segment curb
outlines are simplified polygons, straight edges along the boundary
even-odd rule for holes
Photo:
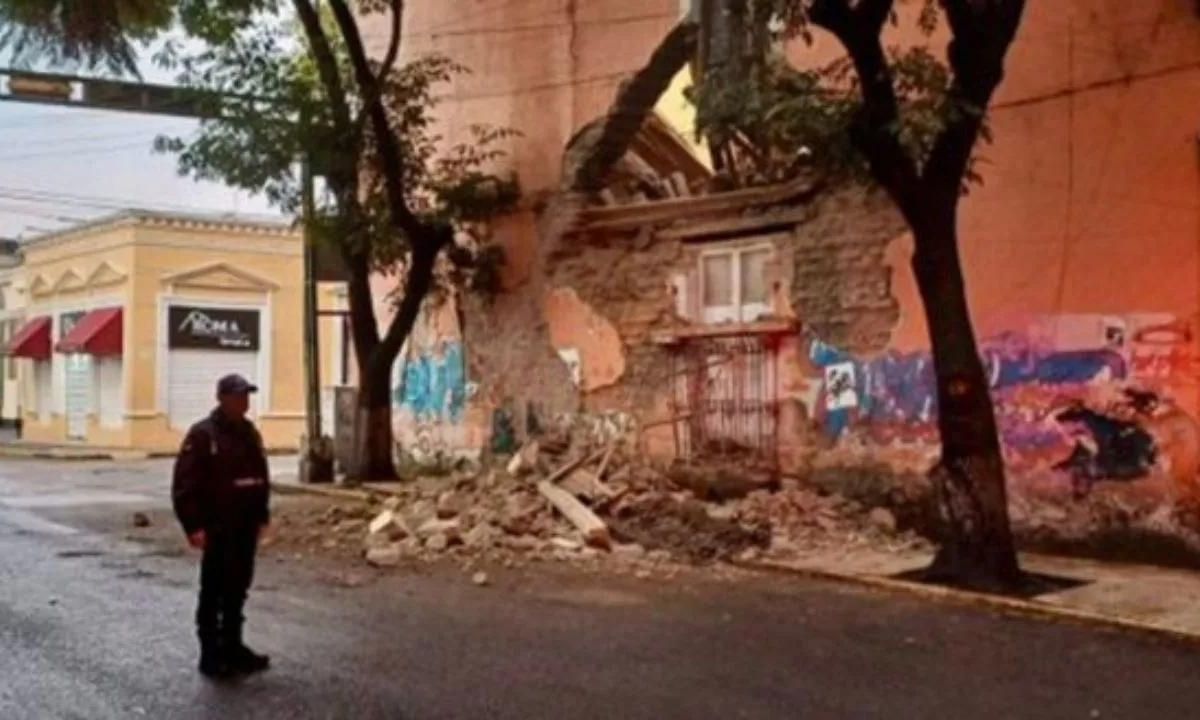
[[[1200,635],[1154,623],[1031,600],[1020,599],[878,576],[857,575],[810,568],[797,568],[764,562],[732,561],[733,565],[741,568],[849,585],[885,592],[915,596],[932,601],[1004,612],[1008,614],[1053,621],[1066,622],[1163,638],[1200,647]]]
[[[48,460],[64,462],[89,461],[101,461],[124,462],[176,458],[177,452],[173,451],[155,450],[151,451],[115,449],[109,450],[90,450],[84,447],[78,449],[50,447],[33,445],[25,446],[9,444],[0,444],[0,459],[21,459]],[[284,449],[266,451],[267,457],[285,457],[294,456],[295,452]]]
[[[319,484],[301,484],[297,482],[285,482],[271,481],[271,492],[283,495],[306,495],[331,498],[341,500],[348,500],[366,502],[370,496],[368,492],[352,489]]]

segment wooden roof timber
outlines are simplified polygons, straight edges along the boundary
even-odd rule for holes
[[[805,204],[819,191],[819,184],[811,178],[804,177],[782,184],[717,193],[613,206],[591,207],[582,211],[573,229],[575,232],[632,231],[648,226],[681,226],[670,230],[675,236],[705,234],[684,230],[687,225],[697,226],[719,220],[720,216],[734,214],[755,208],[798,202]],[[726,218],[726,224],[740,222],[759,225],[789,222],[788,216],[797,213],[785,213],[780,215],[739,218]],[[798,216],[789,221],[803,219]]]

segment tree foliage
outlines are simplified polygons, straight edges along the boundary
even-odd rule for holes
[[[749,35],[769,27],[770,44],[748,43],[750,50],[743,56],[711,69],[689,93],[697,108],[697,132],[713,140],[716,146],[731,145],[736,149],[738,179],[745,184],[765,184],[783,181],[803,171],[814,170],[831,179],[870,180],[868,161],[852,137],[863,115],[864,94],[852,57],[844,56],[822,66],[797,68],[785,55],[785,44],[798,41],[810,46],[814,43],[811,0],[748,0],[743,8],[742,26]],[[953,77],[949,67],[923,43],[911,47],[886,47],[886,57],[899,105],[899,120],[895,129],[902,148],[920,168],[928,157],[938,136],[962,109],[957,105],[951,92]],[[934,0],[923,0],[913,20],[927,40],[936,30],[939,18]],[[973,156],[964,182],[980,182]],[[899,26],[901,18],[889,8],[889,22]],[[984,141],[991,140],[986,123],[981,130]]]
[[[277,0],[0,0],[0,48],[8,50],[17,64],[29,64],[36,60],[56,66],[67,65],[82,66],[86,69],[103,69],[115,74],[138,74],[137,62],[139,46],[156,39],[173,26],[180,26],[207,40],[222,40],[241,27],[246,17],[278,5]]]
[[[370,126],[361,119],[355,126],[362,140],[342,136],[335,127],[333,106],[327,99],[308,39],[294,19],[271,7],[248,16],[211,12],[187,25],[189,36],[206,40],[200,51],[188,53],[181,38],[168,42],[155,58],[161,66],[178,71],[178,83],[196,93],[213,114],[192,137],[159,137],[156,144],[160,151],[178,154],[180,172],[202,180],[212,180],[264,196],[284,212],[299,213],[302,189],[296,161],[307,154],[321,174],[331,175],[312,222],[318,238],[351,255],[366,253],[375,271],[391,273],[404,261],[410,245],[405,233],[392,222],[382,174],[375,170],[371,154],[380,152]],[[448,146],[432,131],[437,87],[468,70],[443,56],[432,55],[396,67],[383,78],[381,90],[389,124],[398,143],[401,178],[411,207],[425,224],[447,224],[466,231],[515,202],[518,192],[515,178],[497,176],[487,171],[503,154],[499,147],[514,131],[480,124],[470,128],[470,138]],[[459,262],[481,266],[496,262],[496,256],[477,232],[472,248],[452,254]],[[343,42],[333,45],[341,73],[352,72]],[[356,89],[345,98],[348,109],[361,114],[364,100]],[[334,176],[354,179],[343,189]]]

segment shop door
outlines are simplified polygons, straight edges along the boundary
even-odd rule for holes
[[[187,430],[193,424],[207,416],[216,405],[216,383],[223,376],[232,373],[240,374],[257,384],[261,383],[258,374],[259,354],[255,352],[237,352],[188,349],[177,349],[169,351],[168,374],[168,413],[171,427],[178,430]],[[255,414],[257,399],[251,396],[251,416]]]
[[[65,356],[65,403],[68,438],[74,440],[85,440],[87,433],[87,422],[90,409],[92,393],[92,371],[91,356],[86,354],[70,354]]]

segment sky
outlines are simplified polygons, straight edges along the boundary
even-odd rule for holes
[[[187,136],[195,131],[196,123],[187,119],[0,101],[0,238],[24,239],[128,208],[174,211],[230,213],[260,216],[278,214],[263,200],[215,183],[198,183],[177,174],[175,157],[153,152],[153,139],[160,134]],[[168,83],[171,78],[147,62],[142,67],[145,82]],[[93,74],[73,68],[58,68],[62,72],[83,75]]]

